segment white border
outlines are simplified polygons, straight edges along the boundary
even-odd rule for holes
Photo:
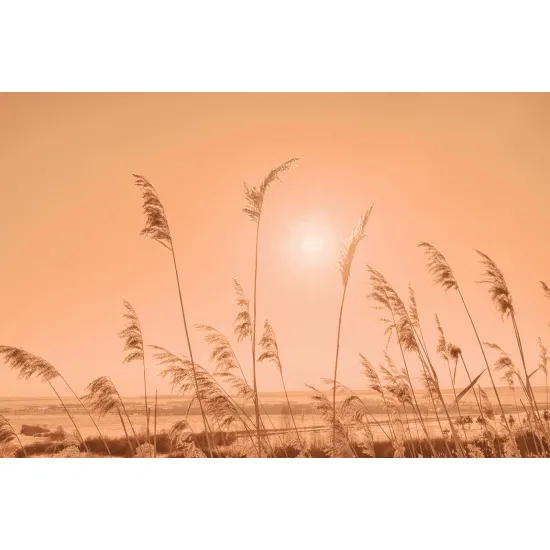
[[[545,57],[549,43],[544,3],[529,1],[401,1],[323,2],[279,0],[275,2],[242,1],[174,2],[132,2],[110,1],[81,2],[52,0],[48,2],[3,2],[0,6],[0,48],[2,59],[0,89],[4,91],[452,91],[547,91],[549,80]]]
[[[172,543],[184,547],[257,549],[306,548],[466,548],[541,548],[547,537],[548,462],[543,459],[374,459],[297,460],[239,459],[138,460],[100,459],[7,459],[0,462],[0,515],[5,526],[3,539],[25,548],[162,548]]]

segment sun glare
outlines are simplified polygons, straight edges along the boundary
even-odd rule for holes
[[[323,253],[325,246],[325,241],[322,235],[313,233],[311,234],[306,234],[302,239],[301,244],[301,248],[304,254],[311,256],[317,256]]]
[[[295,221],[291,226],[290,233],[288,237],[289,253],[289,257],[295,266],[310,269],[323,269],[335,261],[334,238],[329,224],[321,216],[315,216],[299,221]]]

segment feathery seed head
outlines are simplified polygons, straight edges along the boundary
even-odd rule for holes
[[[150,346],[158,351],[154,355],[165,368],[161,371],[160,376],[171,378],[172,387],[183,395],[189,394],[200,397],[206,415],[211,417],[223,430],[240,418],[234,403],[224,391],[214,377],[204,368],[196,363],[194,364],[184,356],[178,356],[165,349],[158,346]]]
[[[280,179],[279,175],[283,172],[289,170],[300,158],[293,158],[272,169],[258,188],[254,187],[249,188],[245,182],[244,186],[246,205],[243,211],[249,218],[252,221],[258,223],[260,219],[264,200],[268,189],[273,182]]]
[[[539,336],[538,340],[539,350],[539,368],[546,376],[548,373],[548,368],[547,370],[548,362],[548,352],[547,348],[543,344],[541,339]]]
[[[215,370],[216,374],[228,372],[239,368],[239,364],[237,358],[227,337],[213,327],[208,325],[194,325],[197,329],[205,333],[204,341],[211,347],[209,360],[215,364]]]
[[[0,444],[4,444],[11,443],[15,438],[15,433],[10,423],[6,417],[0,414]]]
[[[242,287],[236,279],[233,279],[234,288],[236,295],[236,301],[238,308],[238,313],[235,322],[235,333],[238,342],[252,336],[252,325],[249,305],[249,301],[245,296]]]
[[[48,382],[60,376],[58,371],[47,361],[20,348],[8,346],[0,346],[0,356],[3,356],[6,363],[14,370],[18,371],[18,378],[28,380],[32,378],[37,378],[44,382]]]
[[[143,208],[146,218],[146,223],[140,234],[148,238],[155,240],[172,251],[172,243],[170,230],[167,218],[162,204],[156,190],[150,182],[142,176],[134,174],[135,184],[141,191],[143,203]]]
[[[436,248],[428,242],[423,242],[418,245],[426,250],[425,251],[428,258],[428,263],[427,265],[429,273],[433,276],[433,282],[435,285],[439,285],[446,290],[453,289],[458,290],[458,284],[451,268],[443,254]]]
[[[282,372],[282,365],[280,360],[278,346],[274,329],[272,328],[267,319],[264,324],[264,331],[259,344],[263,351],[258,360],[259,362],[266,361],[270,361],[278,368],[279,372]]]
[[[379,308],[387,308],[392,317],[395,318],[395,324],[389,324],[386,332],[395,330],[399,341],[407,351],[414,352],[418,351],[418,344],[416,340],[413,323],[405,305],[397,293],[382,274],[377,270],[369,266],[367,266],[373,291],[367,296],[376,302]],[[418,314],[414,297],[414,293],[412,293],[416,318],[418,321]],[[390,320],[382,319],[387,322]]]
[[[439,334],[436,351],[444,360],[448,361],[450,357],[449,350],[449,345],[445,337],[445,335],[437,314],[435,316],[437,328]]]
[[[409,297],[410,305],[409,309],[411,322],[414,326],[419,327],[420,325],[418,310],[417,304],[415,296],[414,291],[411,284],[409,284]]]
[[[489,348],[499,352],[499,356],[495,361],[494,366],[495,370],[502,372],[502,380],[506,382],[506,383],[513,392],[515,385],[515,378],[521,379],[513,362],[509,354],[504,351],[499,345],[487,342],[483,344]]]
[[[120,403],[120,399],[117,391],[109,377],[103,376],[94,380],[87,386],[85,395],[83,396],[82,400],[88,404],[92,410],[96,412],[100,418],[115,409]]]
[[[494,411],[491,403],[486,392],[479,386],[478,387],[479,394],[481,398],[481,405],[482,411],[485,417],[491,420],[495,417]]]
[[[123,317],[127,322],[126,327],[119,333],[119,337],[124,340],[124,348],[123,350],[126,354],[123,363],[129,363],[135,360],[144,360],[144,349],[142,332],[138,316],[134,309],[128,301],[124,299],[122,299],[125,310]]]
[[[514,308],[512,302],[512,298],[508,288],[503,274],[493,260],[488,256],[478,250],[475,251],[482,257],[481,262],[485,269],[483,276],[486,277],[477,283],[484,283],[489,285],[489,293],[496,308],[500,313],[502,318],[514,314]]]
[[[372,210],[372,205],[367,212],[362,214],[355,228],[351,234],[343,248],[338,265],[344,287],[348,282],[351,271],[351,267],[358,245],[365,236],[365,229]]]

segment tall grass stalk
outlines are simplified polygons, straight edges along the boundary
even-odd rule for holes
[[[199,365],[195,364],[195,370],[191,366],[191,361],[185,357],[176,355],[159,346],[151,346],[156,350],[155,357],[163,368],[159,375],[171,378],[172,388],[184,395],[188,394],[193,387],[195,377],[204,399],[205,413],[209,414],[213,420],[225,428],[236,422],[241,422],[247,432],[257,429],[253,424],[251,428],[246,423],[248,417],[237,403],[220,384],[213,375]],[[257,447],[258,455],[262,452]]]
[[[89,450],[72,416],[51,381],[57,378],[61,379],[74,394],[80,403],[80,400],[60,373],[51,363],[40,357],[32,354],[20,348],[8,346],[0,346],[0,354],[11,368],[18,372],[18,378],[28,380],[32,378],[36,378],[49,384],[59,400],[75,429],[87,453]],[[108,451],[109,450],[102,435],[90,414],[84,406],[84,408],[90,417],[103,440]]]
[[[437,351],[447,365],[451,384],[453,389],[454,401],[456,403],[459,419],[462,420],[462,415],[459,402],[457,395],[455,383],[455,378],[453,375],[451,368],[450,361],[454,346],[447,341],[444,332],[437,315],[435,315],[436,323],[439,335],[437,347]],[[468,438],[464,424],[462,422],[462,428],[466,444],[468,444]]]
[[[251,336],[251,342],[254,401],[257,437],[258,441],[258,446],[261,454],[261,439],[260,416],[258,400],[258,394],[256,370],[256,342],[257,320],[257,298],[258,276],[258,268],[260,225],[262,215],[263,205],[267,192],[272,183],[276,181],[281,181],[279,177],[281,173],[290,169],[299,159],[297,158],[292,158],[270,171],[258,188],[254,187],[250,188],[245,183],[244,187],[245,191],[246,206],[242,210],[252,222],[256,224],[255,239],[254,266],[252,319]]]
[[[75,429],[77,434],[80,441],[83,445],[86,451],[86,452],[90,452],[79,429],[77,425],[72,416],[68,410],[64,402],[55,388],[51,382],[52,381],[48,381],[48,383],[56,395],[64,409]]]
[[[545,375],[546,397],[546,412],[548,416],[550,414],[549,405],[549,396],[548,379],[548,375],[547,362],[548,360],[547,357],[542,368]],[[550,299],[550,288],[544,281],[540,281],[541,286],[546,297],[546,298]],[[542,341],[540,345],[542,346]],[[546,350],[545,353],[546,356]]]
[[[199,325],[200,329],[207,332],[205,339],[213,348],[210,359],[215,362],[217,371],[220,377],[227,379],[237,393],[247,401],[252,400],[256,414],[256,403],[274,430],[275,426],[262,404],[259,396],[249,384],[241,365],[227,338],[211,326]],[[246,298],[243,288],[237,280],[233,278],[233,283],[238,311],[234,324],[234,332],[238,342],[248,338],[252,341],[252,321],[250,311],[250,301]],[[261,430],[265,431],[265,425],[260,413],[259,420]],[[241,379],[233,375],[232,370],[240,370]],[[279,434],[280,443],[284,447],[282,439]]]
[[[481,258],[481,263],[484,269],[483,276],[485,278],[478,282],[484,283],[489,285],[489,293],[494,304],[497,310],[501,315],[502,319],[506,317],[510,317],[519,351],[525,378],[525,391],[534,416],[534,421],[538,420],[541,427],[547,437],[546,429],[540,415],[528,373],[521,339],[517,323],[512,297],[503,274],[494,261],[488,256],[482,252],[475,250]]]
[[[258,359],[259,362],[266,361],[272,362],[276,367],[280,375],[285,397],[290,414],[297,438],[298,443],[303,453],[305,454],[306,450],[305,446],[300,436],[290,402],[284,379],[282,364],[279,353],[279,350],[274,330],[267,319],[264,324],[264,332],[260,341],[260,347],[262,348],[263,352]]]
[[[154,451],[153,449],[154,454],[154,458],[156,458],[157,454],[157,412],[158,394],[158,390],[156,390],[155,393],[155,397],[154,418]]]
[[[117,412],[123,428],[131,456],[134,457],[134,452],[124,421],[120,411],[120,407],[116,406],[116,410]],[[139,442],[138,445],[139,447]]]
[[[336,393],[341,332],[344,306],[353,260],[359,243],[364,239],[366,225],[370,217],[372,210],[372,205],[360,218],[355,228],[348,239],[342,251],[338,266],[342,282],[342,292],[338,319],[333,381],[332,410],[333,416],[332,425],[333,457],[336,452],[336,431],[337,427],[336,420]]]
[[[150,443],[149,414],[149,410],[147,396],[147,388],[146,365],[144,351],[143,335],[139,318],[135,310],[127,300],[123,299],[124,312],[123,317],[127,323],[124,329],[119,333],[119,337],[123,339],[124,343],[124,347],[123,351],[125,355],[123,363],[130,363],[136,360],[141,361],[143,369],[144,399],[146,423],[146,437],[147,443]]]
[[[137,448],[140,448],[140,443],[123,401],[117,389],[109,377],[103,376],[92,381],[86,388],[86,392],[82,399],[89,404],[92,409],[97,412],[100,418],[106,414],[121,407],[125,414],[136,441]]]
[[[386,309],[390,314],[391,320],[383,318],[380,320],[387,324],[385,334],[389,334],[389,338],[395,331],[397,341],[403,362],[408,383],[411,389],[412,399],[414,403],[413,410],[418,418],[430,449],[434,457],[437,454],[432,442],[426,425],[422,416],[415,392],[412,390],[413,386],[408,365],[405,354],[405,349],[410,352],[411,342],[411,336],[406,319],[406,309],[404,304],[396,292],[381,272],[367,265],[367,270],[369,274],[372,290],[367,296],[376,303],[375,309]],[[434,402],[432,400],[434,409],[437,416],[437,410]],[[432,398],[431,392],[429,397]]]
[[[198,385],[195,365],[187,323],[181,287],[177,265],[175,251],[168,221],[163,205],[156,190],[151,183],[142,176],[134,174],[135,180],[135,184],[140,190],[142,194],[143,205],[143,209],[146,216],[146,223],[141,235],[154,240],[170,251],[172,257],[178,291],[179,300],[188,351],[192,366],[195,384],[195,389],[202,418],[210,456],[213,456],[210,428],[205,413]]]
[[[423,241],[419,246],[423,248],[428,258],[428,269],[433,278],[433,283],[438,286],[441,286],[445,291],[456,290],[465,310],[473,330],[485,363],[500,410],[505,419],[505,425],[511,439],[513,434],[505,415],[504,409],[496,386],[494,380],[485,351],[475,324],[466,303],[459,285],[452,269],[445,257],[439,250],[429,243]]]
[[[539,369],[544,373],[545,377],[546,401],[546,407],[545,409],[548,415],[549,402],[548,379],[548,360],[549,360],[547,348],[543,344],[541,339],[539,336],[538,343],[540,352],[539,353]]]

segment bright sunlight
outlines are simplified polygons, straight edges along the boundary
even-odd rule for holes
[[[325,241],[322,235],[313,233],[304,235],[301,242],[301,248],[305,255],[312,257],[315,257],[323,253],[325,246]]]

